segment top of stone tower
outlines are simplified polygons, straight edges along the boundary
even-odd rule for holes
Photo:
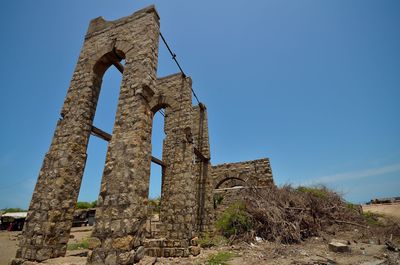
[[[117,27],[123,25],[150,13],[154,14],[155,17],[158,22],[160,18],[158,13],[155,7],[155,5],[151,5],[147,7],[146,7],[135,12],[128,16],[112,21],[108,21],[106,20],[102,17],[101,16],[91,20],[85,38],[89,38],[94,35],[98,34],[112,27]]]

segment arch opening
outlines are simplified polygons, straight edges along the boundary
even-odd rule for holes
[[[245,186],[246,183],[247,182],[242,179],[238,177],[227,177],[219,181],[215,187],[215,189],[228,188],[236,187],[241,186]]]
[[[165,121],[164,117],[165,115],[162,108],[159,108],[157,112],[153,113],[152,122],[151,145],[152,149],[151,152],[152,158],[152,162],[150,166],[149,186],[148,197],[148,211],[149,215],[146,225],[146,237],[153,238],[160,230],[159,226],[160,222],[160,215],[162,199],[162,189],[165,171],[165,166],[161,165],[157,162],[154,162],[154,158],[162,162],[164,142],[166,136],[164,128],[165,128]]]
[[[93,66],[93,99],[95,103],[95,110],[92,125],[104,132],[111,138],[112,131],[114,126],[116,115],[122,76],[119,70],[115,67],[110,67],[116,62],[123,66],[125,62],[123,54],[119,52],[119,58],[114,52],[110,52],[101,57],[97,63]],[[77,208],[95,207],[99,195],[108,146],[109,140],[102,137],[94,137],[93,130],[88,141],[86,166],[85,166],[79,193]],[[86,224],[93,224],[95,214],[89,211],[86,216],[84,213],[81,218],[75,218],[73,226],[78,226]]]
[[[115,49],[113,49],[113,50],[103,55],[95,64],[93,68],[93,71],[96,77],[102,79],[104,74],[111,65],[117,66],[115,67],[118,68],[117,65],[122,62],[122,66],[124,64],[125,56],[125,55],[122,51]]]
[[[162,161],[163,153],[163,149],[164,141],[166,136],[164,128],[165,128],[165,120],[164,116],[163,108],[159,108],[157,112],[154,113],[153,118],[151,142],[152,148],[152,156]],[[151,163],[150,177],[149,194],[149,199],[161,199],[163,172],[164,171],[163,166],[159,165],[155,163]]]

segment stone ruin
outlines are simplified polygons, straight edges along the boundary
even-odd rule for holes
[[[11,264],[20,264],[26,260],[40,261],[65,255],[76,204],[87,157],[86,153],[89,137],[93,135],[109,141],[93,231],[90,240],[92,248],[87,260],[87,264],[133,264],[143,255],[170,257],[184,257],[198,254],[200,250],[195,239],[202,232],[212,230],[212,223],[215,217],[214,193],[223,191],[235,186],[264,186],[273,185],[272,174],[268,159],[212,166],[210,162],[210,151],[206,108],[204,104],[192,105],[192,79],[180,73],[160,78],[156,76],[160,30],[159,15],[153,5],[116,21],[106,21],[100,17],[91,21],[81,51],[49,150],[45,156],[34,191],[16,258]],[[112,65],[123,73],[114,127],[111,135],[92,125],[104,73]],[[145,228],[148,217],[148,202],[150,167],[152,161],[162,166],[161,204],[159,230],[156,238],[145,237]],[[164,138],[162,160],[151,156],[151,140],[153,115],[162,108],[165,112]],[[120,63],[125,59],[125,65]]]

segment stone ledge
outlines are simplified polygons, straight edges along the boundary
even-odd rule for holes
[[[259,159],[251,160],[236,162],[229,163],[225,163],[214,165],[212,165],[213,170],[215,168],[230,166],[242,165],[258,163],[259,162],[266,162],[270,163],[269,158],[261,158]]]

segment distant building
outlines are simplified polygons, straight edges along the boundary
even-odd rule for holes
[[[92,208],[88,209],[76,209],[74,213],[73,224],[72,226],[74,227],[87,226],[87,225],[91,226],[94,224],[95,218],[95,214],[96,210],[95,208]]]
[[[377,198],[373,199],[368,203],[366,204],[377,204],[394,203],[399,203],[400,201],[400,197],[392,197],[388,198],[379,198],[379,199]]]
[[[14,212],[8,213],[0,214],[0,230],[17,231],[22,231],[27,216],[27,212]],[[77,209],[74,214],[73,227],[86,226],[88,225],[91,226],[94,224],[95,216],[95,208],[89,209]]]
[[[15,231],[21,231],[23,227],[25,220],[27,216],[27,212],[16,212],[12,213],[6,213],[1,215],[0,220],[0,229],[2,230]]]

